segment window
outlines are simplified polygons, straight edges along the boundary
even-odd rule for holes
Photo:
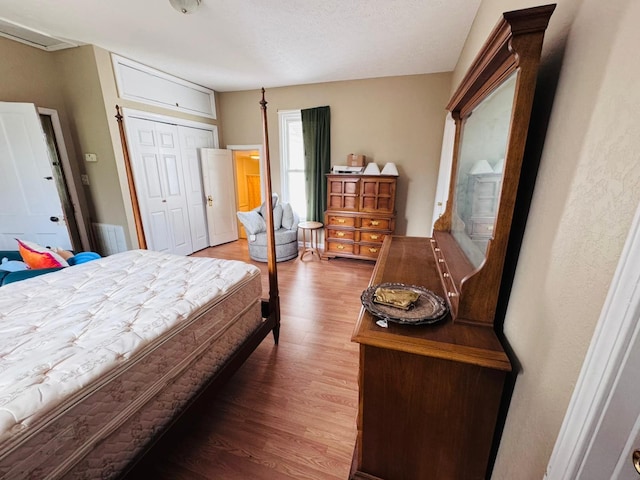
[[[302,221],[306,218],[307,204],[305,185],[305,171],[304,148],[302,130],[301,110],[288,110],[279,112],[281,165],[282,200],[291,204],[293,209]]]

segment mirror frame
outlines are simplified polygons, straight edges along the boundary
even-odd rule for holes
[[[450,188],[446,210],[434,225],[432,248],[451,310],[453,320],[493,326],[521,171],[544,35],[556,4],[532,8],[504,13],[466,73],[447,106],[455,122],[455,133]],[[493,233],[487,248],[484,262],[476,269],[468,260],[451,234],[452,214],[455,194],[458,160],[461,148],[462,131],[466,120],[479,104],[516,71],[517,76],[503,171],[503,177]]]

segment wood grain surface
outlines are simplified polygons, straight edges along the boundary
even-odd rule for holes
[[[281,329],[279,346],[275,346],[271,336],[267,337],[231,380],[216,395],[203,395],[190,415],[178,424],[176,429],[162,438],[149,455],[124,477],[128,480],[153,478],[178,480],[183,479],[313,479],[324,480],[348,478],[356,435],[356,420],[358,404],[358,346],[349,340],[360,310],[360,294],[367,286],[374,266],[372,262],[350,259],[314,260],[278,262],[278,273],[281,309]],[[267,264],[249,261],[246,241],[240,240],[194,254],[247,261],[260,267],[263,273],[263,291],[268,292]]]

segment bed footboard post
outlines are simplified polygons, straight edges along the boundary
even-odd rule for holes
[[[263,170],[265,173],[265,198],[267,214],[266,218],[267,240],[268,269],[269,281],[269,316],[274,321],[273,332],[275,343],[278,344],[280,323],[280,310],[276,260],[275,237],[273,215],[272,187],[271,180],[270,159],[268,133],[267,110],[265,96],[265,89],[262,87],[262,98],[260,102],[262,112],[263,142],[264,158],[262,159],[263,163]]]

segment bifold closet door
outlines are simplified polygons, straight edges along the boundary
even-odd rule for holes
[[[191,238],[191,229],[189,216],[188,197],[186,191],[182,156],[180,147],[178,126],[130,117],[127,122],[128,135],[130,142],[133,172],[145,235],[149,249],[185,255],[191,254],[194,250]]]

